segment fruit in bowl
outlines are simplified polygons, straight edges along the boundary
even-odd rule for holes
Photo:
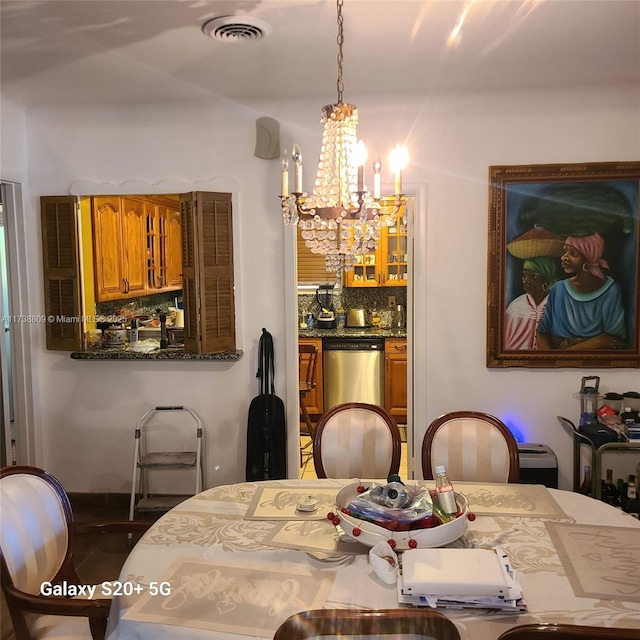
[[[414,548],[427,548],[440,547],[455,541],[465,533],[469,514],[468,502],[464,494],[454,493],[458,511],[448,522],[443,522],[437,515],[437,505],[433,513],[409,523],[405,522],[395,522],[391,519],[373,521],[369,518],[363,519],[353,513],[349,506],[355,498],[363,495],[362,489],[364,485],[365,492],[373,485],[359,482],[354,482],[342,488],[336,497],[333,511],[328,515],[329,519],[349,537],[368,546],[373,546],[379,542],[385,540],[398,551]],[[418,487],[407,484],[407,488],[417,493]]]

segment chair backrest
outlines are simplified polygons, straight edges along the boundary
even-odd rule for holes
[[[312,344],[299,344],[298,348],[299,356],[299,378],[301,390],[310,390],[316,387],[316,371],[318,351],[316,346]]]
[[[4,467],[0,472],[0,501],[2,509],[0,524],[0,555],[2,559],[2,584],[12,583],[16,588],[31,594],[39,594],[42,583],[63,575],[70,570],[74,531],[73,518],[68,496],[57,479],[41,469],[24,466]]]
[[[640,636],[640,628],[628,629],[609,627],[597,627],[584,625],[558,624],[535,624],[521,625],[510,629],[499,636],[498,640],[542,640],[547,637],[551,640],[638,640]]]
[[[427,429],[422,443],[422,458],[423,478],[433,480],[435,467],[443,464],[446,468],[448,478],[453,481],[488,482],[519,482],[519,456],[517,442],[505,424],[497,418],[486,413],[471,411],[460,411],[446,414],[434,420]]]
[[[334,407],[322,415],[317,425],[313,449],[315,470],[318,478],[369,478],[373,479],[386,478],[393,473],[398,473],[400,463],[401,439],[398,427],[394,419],[384,408],[365,403],[344,403]]]
[[[356,637],[361,638],[365,637],[378,638],[386,635],[436,640],[459,640],[460,636],[454,624],[440,612],[430,609],[415,608],[409,609],[364,610],[348,609],[333,610],[329,609],[305,611],[293,615],[280,625],[274,636],[274,640],[302,640],[324,636],[341,638]]]

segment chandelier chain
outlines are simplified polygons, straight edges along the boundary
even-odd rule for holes
[[[344,40],[343,29],[343,19],[342,12],[343,0],[337,0],[337,14],[338,34],[337,36],[338,52],[337,60],[338,64],[338,77],[337,82],[338,104],[342,104],[343,93],[344,89],[343,76],[343,44]]]

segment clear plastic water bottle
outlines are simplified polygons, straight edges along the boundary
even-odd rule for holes
[[[452,515],[457,513],[458,509],[455,499],[455,495],[453,487],[447,477],[445,466],[440,465],[435,467],[435,485],[438,502],[444,511],[449,514]]]

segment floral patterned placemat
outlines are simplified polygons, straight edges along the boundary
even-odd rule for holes
[[[284,520],[304,520],[325,519],[332,508],[339,488],[329,488],[325,486],[310,485],[303,487],[287,488],[266,486],[257,488],[251,503],[246,512],[245,519]],[[318,509],[312,512],[301,511],[297,509],[298,502],[309,496],[318,500]]]
[[[640,603],[640,530],[636,528],[627,528],[548,522],[545,524],[558,554],[575,595],[581,597],[613,600]]]
[[[170,569],[163,580],[171,584],[171,595],[151,595],[147,593],[137,600],[124,615],[125,619],[272,638],[275,631],[281,622],[298,611],[322,608],[335,578],[335,571],[314,571],[302,566],[292,566],[289,562],[285,569],[275,564],[248,563],[240,565],[220,561],[210,562],[199,559],[180,561]]]
[[[329,520],[298,521],[278,523],[271,533],[265,537],[264,542],[267,544],[288,549],[295,549],[315,553],[322,553],[332,555],[342,555],[351,553],[360,554],[368,554],[369,548],[350,539],[344,539]]]
[[[475,515],[512,516],[558,519],[572,521],[560,507],[546,487],[541,485],[469,483],[460,482],[455,484],[456,490],[465,495],[469,503],[469,508]]]

